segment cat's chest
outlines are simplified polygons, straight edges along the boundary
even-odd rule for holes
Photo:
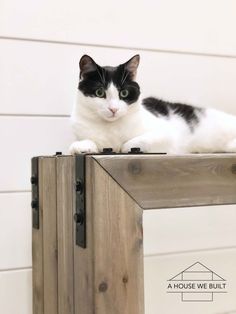
[[[95,142],[99,149],[100,150],[106,147],[111,147],[114,151],[119,152],[122,146],[125,142],[138,135],[142,134],[143,130],[141,126],[136,125],[136,126],[125,123],[92,123],[88,121],[80,120],[77,124],[77,129],[78,139],[89,139]]]
[[[84,121],[78,121],[78,130],[77,134],[79,135],[79,139],[89,139],[95,142],[99,149],[100,150],[101,150],[106,147],[112,147],[114,151],[119,151],[122,145],[126,140],[127,142],[127,135],[124,130],[114,127],[114,125],[110,125],[98,123],[91,123]]]

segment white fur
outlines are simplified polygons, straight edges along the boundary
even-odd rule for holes
[[[71,145],[70,150],[72,154],[84,152],[92,153],[100,152],[106,147],[111,147],[116,152],[127,152],[133,147],[140,147],[143,152],[163,152],[175,154],[187,153],[236,152],[236,117],[232,115],[213,109],[205,109],[203,113],[199,113],[199,125],[192,131],[183,119],[177,115],[172,114],[167,118],[164,117],[160,118],[155,116],[148,111],[138,102],[128,106],[124,101],[120,100],[117,89],[112,83],[108,89],[106,94],[106,98],[90,97],[86,97],[78,90],[77,100],[72,113],[72,122],[78,141]],[[110,109],[114,109],[118,111],[114,115]]]

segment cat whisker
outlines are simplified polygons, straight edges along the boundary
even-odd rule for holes
[[[124,76],[123,74],[121,85],[123,85],[129,74],[130,73],[126,71],[126,73],[124,70]]]
[[[122,84],[123,84],[125,73],[125,69],[122,74],[121,83]]]

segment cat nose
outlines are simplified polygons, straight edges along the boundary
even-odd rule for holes
[[[110,111],[114,114],[119,110],[116,108],[109,108]]]

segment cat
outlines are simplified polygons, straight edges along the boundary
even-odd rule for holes
[[[139,147],[143,153],[162,153],[175,154],[198,153],[231,152],[236,152],[236,117],[232,115],[215,109],[194,107],[189,105],[168,102],[152,97],[141,99],[140,87],[136,81],[136,77],[140,56],[136,55],[126,62],[116,67],[98,65],[90,56],[84,55],[80,60],[80,78],[78,87],[77,100],[74,106],[71,118],[73,127],[78,140],[70,146],[70,154],[85,153],[97,153],[102,152],[104,148],[112,148],[114,152],[128,153],[133,148]]]

